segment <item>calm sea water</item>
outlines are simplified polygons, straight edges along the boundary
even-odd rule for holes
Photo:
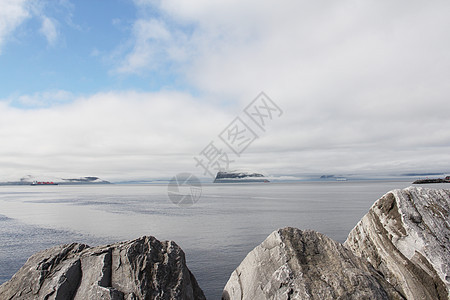
[[[189,268],[194,274],[208,299],[220,299],[222,290],[231,273],[252,249],[264,240],[272,231],[285,226],[316,230],[340,242],[344,241],[349,232],[377,199],[390,190],[409,186],[411,182],[373,181],[319,182],[252,184],[204,184],[200,201],[190,208],[178,208],[167,198],[167,185],[103,185],[81,186],[0,186],[0,283],[7,281],[23,264],[29,256],[38,251],[55,245],[73,242],[87,243],[91,246],[136,238],[145,235],[152,235],[161,240],[175,240],[185,252]],[[428,187],[437,187],[440,185],[428,185]]]

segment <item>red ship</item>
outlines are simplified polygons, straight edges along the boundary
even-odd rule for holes
[[[50,182],[42,182],[34,181],[30,184],[33,186],[40,185],[58,185],[58,183]]]

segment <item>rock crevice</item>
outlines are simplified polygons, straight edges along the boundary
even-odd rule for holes
[[[342,245],[317,232],[311,231],[302,231],[298,229],[288,227],[274,232],[260,245],[250,252],[241,264],[232,274],[226,285],[223,295],[223,299],[389,299],[404,299],[401,295],[371,266]]]
[[[32,256],[18,272],[13,276],[11,280],[0,286],[0,295],[5,299],[118,299],[205,299],[204,295],[192,274],[186,266],[184,253],[178,245],[170,241],[161,242],[153,237],[143,237],[136,240],[91,248],[82,244],[73,244],[60,246],[45,250]]]

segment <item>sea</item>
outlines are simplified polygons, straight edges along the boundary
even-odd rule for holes
[[[208,299],[220,299],[224,287],[230,275],[250,251],[259,244],[273,231],[287,226],[318,231],[339,242],[344,242],[348,234],[376,200],[391,190],[410,186],[412,181],[332,181],[318,182],[268,183],[202,184],[200,200],[189,207],[179,207],[169,199],[167,184],[140,184],[34,186],[0,186],[0,284],[8,280],[26,261],[33,253],[56,245],[77,242],[93,246],[134,239],[146,235],[154,236],[160,240],[174,240],[185,252],[188,267],[194,275]],[[444,184],[430,184],[425,187],[449,187]]]

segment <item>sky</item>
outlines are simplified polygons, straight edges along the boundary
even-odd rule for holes
[[[411,173],[450,173],[450,3],[446,1],[401,1],[209,0],[112,0],[108,1],[66,0],[0,0],[0,180],[16,179],[29,174],[65,177],[96,176],[113,181],[169,178],[184,171],[207,179],[216,168],[256,170],[270,176],[291,176],[297,178],[325,174],[375,176],[390,176]],[[244,112],[260,103],[271,104],[259,106],[259,116],[265,120],[263,129]],[[237,142],[242,149],[236,152]]]

